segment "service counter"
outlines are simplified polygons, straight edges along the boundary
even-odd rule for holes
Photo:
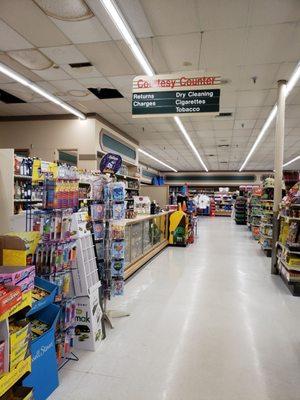
[[[163,212],[153,215],[142,215],[135,218],[126,220],[125,237],[126,246],[125,271],[125,279],[126,279],[147,262],[151,258],[168,245],[168,221],[170,212]]]

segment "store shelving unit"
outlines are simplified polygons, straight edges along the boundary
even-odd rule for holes
[[[273,205],[274,187],[272,178],[268,178],[264,182],[263,186],[262,195],[260,200],[261,206],[261,214],[259,232],[260,237],[259,238],[259,242],[262,249],[269,258],[271,256],[273,240]]]
[[[291,189],[286,197],[283,201],[280,207],[281,208],[279,216],[280,220],[280,232],[278,240],[276,244],[277,265],[277,269],[284,282],[294,296],[300,296],[300,213],[299,194],[300,182]]]
[[[236,201],[235,206],[235,220],[236,224],[241,225],[246,225],[247,223],[247,219],[246,198],[242,196],[239,196]]]
[[[214,195],[215,205],[216,207],[215,212],[215,216],[220,216],[231,217],[231,215],[233,203],[232,193],[230,192],[215,192]]]
[[[248,226],[249,226],[251,230],[252,236],[255,240],[259,240],[260,220],[262,211],[260,199],[261,199],[261,190],[255,189],[251,194],[249,199],[248,206]]]

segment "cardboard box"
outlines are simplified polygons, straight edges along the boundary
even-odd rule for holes
[[[32,289],[34,285],[35,270],[35,266],[29,266],[24,268],[22,267],[8,267],[0,266],[0,284],[15,286],[19,286],[22,292],[28,291]]]
[[[21,303],[22,301],[22,293],[20,288],[15,286],[6,286],[4,287],[7,292],[7,293],[0,295],[0,315],[4,314],[15,306]]]
[[[4,396],[3,395],[3,400],[14,398],[25,400],[34,400],[33,393],[33,389],[28,387],[16,386],[12,388],[7,392],[6,392]]]
[[[22,346],[18,345],[15,347],[10,349],[10,371],[15,368],[18,364],[26,358],[28,357],[29,353],[29,343],[27,342],[28,343],[25,342]]]
[[[28,322],[29,323],[24,323],[24,326],[20,326],[20,330],[19,328],[16,332],[10,334],[10,347],[11,349],[17,347],[18,345],[21,346],[25,343],[29,341],[30,337],[30,323]]]
[[[1,396],[5,393],[16,383],[27,373],[31,371],[31,357],[27,357],[27,358],[19,363],[15,369],[14,369],[10,372],[3,374],[0,378],[0,396]]]
[[[0,265],[7,266],[15,266],[24,267],[32,264],[34,254],[38,243],[40,239],[40,232],[15,232],[0,236]]]

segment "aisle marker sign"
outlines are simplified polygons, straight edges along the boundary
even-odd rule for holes
[[[148,76],[136,76],[133,81],[132,102],[132,117],[135,118],[147,116],[150,117],[173,116],[178,115],[205,114],[209,115],[218,114],[219,110],[220,90],[220,76],[207,75],[203,75],[199,72],[184,72],[186,73],[176,74]]]

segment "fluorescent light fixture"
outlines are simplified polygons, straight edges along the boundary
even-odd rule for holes
[[[104,7],[127,44],[130,48],[135,57],[141,66],[146,75],[151,76],[155,75],[155,72],[144,53],[139,44],[127,22],[124,18],[120,10],[114,0],[100,0],[100,1]],[[174,117],[174,118],[182,133],[198,159],[206,171],[208,170],[200,156],[190,137],[187,132],[178,116]]]
[[[153,156],[147,152],[139,148],[138,147],[138,151],[148,157],[152,159],[158,163],[175,172],[179,172],[177,170],[160,160]]]
[[[40,95],[45,98],[61,107],[67,111],[73,114],[81,119],[86,119],[86,116],[78,110],[66,103],[62,100],[43,89],[28,79],[2,63],[0,63],[0,72],[32,90]]]
[[[271,123],[275,117],[277,112],[277,105],[275,104],[268,117],[254,144],[251,149],[246,158],[239,171],[242,171],[246,165],[262,138],[265,134]],[[290,94],[293,89],[298,81],[300,77],[300,61],[299,61],[290,78],[287,83],[286,87],[285,96],[286,98]]]
[[[144,54],[131,29],[127,23],[119,9],[114,0],[100,0],[103,5],[113,21],[115,25],[130,48],[143,70],[148,76],[152,76],[155,74],[154,70],[148,60]]]
[[[300,156],[298,156],[289,161],[284,164],[283,163],[283,167],[285,167],[293,163],[298,160],[300,160]]]
[[[286,97],[288,96],[291,91],[292,91],[295,86],[297,82],[300,77],[300,62],[298,62],[298,63],[292,74],[292,75],[287,83],[286,88]]]
[[[192,141],[186,130],[179,117],[175,115],[174,119],[180,130],[191,148],[205,170],[207,173],[208,171],[208,170],[200,155]]]
[[[239,170],[241,172],[244,168],[252,155],[260,142],[265,134],[267,130],[270,126],[276,115],[277,111],[277,105],[275,105],[271,111],[260,132],[256,140],[246,158],[244,162]]]

